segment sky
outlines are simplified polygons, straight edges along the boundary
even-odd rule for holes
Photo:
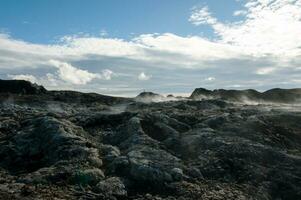
[[[194,88],[201,87],[212,89],[220,88],[231,89],[242,89],[253,88],[261,91],[276,87],[285,88],[301,87],[301,0],[163,0],[50,0],[0,0],[0,79],[25,79],[42,85],[51,90],[75,90],[119,96],[134,96],[144,90],[167,94],[186,95],[191,93]]]

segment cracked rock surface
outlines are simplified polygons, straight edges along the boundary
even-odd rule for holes
[[[157,102],[111,97],[101,95],[62,91],[47,91],[36,86],[37,92],[27,93],[16,88],[11,92],[4,90],[0,96],[0,199],[120,199],[124,200],[131,199],[167,200],[186,199],[190,200],[251,199],[265,200],[276,199],[301,199],[301,108],[295,104],[251,104],[232,102],[221,99],[187,99],[183,98]],[[27,91],[33,91],[26,86]]]

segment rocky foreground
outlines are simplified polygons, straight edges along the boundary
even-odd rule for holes
[[[168,98],[152,93],[144,93],[135,98],[119,98],[100,95],[66,91],[48,91],[41,87],[25,81],[0,81],[0,199],[120,199],[151,200],[202,199],[206,200],[237,199],[284,199],[301,200],[301,108],[298,103],[300,90],[273,90],[263,94],[252,90],[242,91],[211,91],[197,88],[190,98],[184,98],[169,96]],[[246,96],[250,93],[259,96]],[[159,101],[153,102],[153,97]],[[251,98],[251,103],[245,104]]]

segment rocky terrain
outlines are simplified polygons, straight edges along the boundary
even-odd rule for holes
[[[24,81],[7,81],[1,80],[0,86],[0,199],[77,199],[144,200],[185,200],[260,199],[296,200],[301,198],[301,105],[299,89],[289,90],[276,89],[261,93],[254,90],[237,91],[196,89],[189,98],[169,97],[165,99],[162,95],[151,93],[140,94],[137,98],[119,98],[90,93],[83,93],[68,91],[47,91],[43,87]]]

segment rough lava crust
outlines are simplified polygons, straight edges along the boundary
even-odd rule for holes
[[[196,89],[190,98],[180,98],[172,101],[154,93],[144,93],[135,98],[122,98],[106,96],[93,93],[84,93],[69,91],[48,91],[43,87],[24,81],[10,81],[0,80],[0,199],[16,199],[20,200],[39,199],[59,199],[162,200],[203,200],[238,200],[268,200],[272,199],[293,200],[301,199],[301,110],[299,106],[301,89],[287,90],[275,89],[262,93],[252,90],[237,91]],[[149,101],[152,96],[160,98],[159,102]],[[246,100],[256,102],[256,104],[247,104]],[[136,101],[146,97],[147,101]]]

